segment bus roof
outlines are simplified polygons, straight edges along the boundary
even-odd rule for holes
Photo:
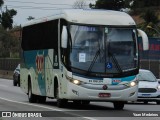
[[[87,24],[104,25],[109,25],[126,26],[135,25],[135,23],[131,16],[130,16],[126,13],[118,11],[107,10],[95,9],[63,9],[65,10],[60,10],[58,11],[54,14],[52,16],[46,17],[40,19],[36,19],[31,21],[27,24],[26,24],[22,27],[29,26],[35,24],[36,24],[49,21],[56,19],[58,19],[62,18],[70,22],[77,23]]]

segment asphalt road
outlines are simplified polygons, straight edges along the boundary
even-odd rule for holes
[[[32,104],[28,102],[28,96],[18,87],[13,86],[13,84],[12,80],[0,79],[0,113],[1,115],[4,111],[3,115],[4,117],[0,118],[0,120],[160,120],[160,105],[155,104],[157,103],[152,102],[148,104],[138,103],[129,103],[125,105],[124,110],[115,111],[113,107],[112,103],[106,102],[93,102],[92,101],[90,105],[82,106],[75,106],[71,101],[67,104],[66,108],[58,108],[56,105],[56,101],[51,99],[47,99],[47,102],[43,104],[37,103]],[[8,115],[9,114],[5,112],[11,112],[12,117],[5,117],[6,114]],[[38,118],[33,118],[31,117],[35,115],[36,116],[37,114]],[[151,115],[150,117],[148,116]]]

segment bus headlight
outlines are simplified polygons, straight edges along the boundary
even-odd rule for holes
[[[130,81],[130,86],[133,87],[137,85],[136,81],[132,81],[131,83]]]
[[[84,82],[81,81],[76,79],[73,79],[69,81],[73,83],[76,85],[80,85],[84,83]]]
[[[138,80],[132,81],[128,83],[123,84],[129,87],[133,87],[137,85],[138,83],[138,81],[136,81]]]
[[[72,82],[77,85],[79,85],[81,82],[78,80],[73,80]]]
[[[81,80],[74,79],[70,77],[66,76],[66,79],[73,83],[73,84],[80,85],[84,83],[85,82],[79,81]]]

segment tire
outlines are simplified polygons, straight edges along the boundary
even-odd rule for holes
[[[113,101],[114,109],[118,110],[122,110],[124,108],[124,104],[126,103],[123,102],[114,102]]]
[[[16,84],[15,80],[13,80],[13,86],[17,86],[17,82]]]
[[[20,76],[18,76],[18,85],[20,88]]]
[[[156,105],[160,105],[160,101],[155,102],[158,104]]]
[[[75,100],[74,99],[73,104],[78,105],[87,105],[91,102],[90,101],[86,100]]]
[[[28,89],[28,98],[30,103],[36,103],[37,101],[37,95],[32,94],[32,86],[30,81],[29,80]]]
[[[59,96],[59,91],[58,82],[55,88],[55,97],[57,100],[57,106],[60,108],[64,108],[66,105],[68,100],[64,99],[60,99]]]
[[[82,100],[82,105],[89,105],[90,103],[90,101],[86,100]]]
[[[17,81],[16,83],[15,78],[13,74],[13,86],[17,86]]]
[[[76,105],[81,105],[81,101],[79,100],[73,100],[73,104]]]
[[[63,108],[66,107],[67,101],[66,99],[57,99],[57,105],[59,108]]]
[[[37,98],[39,103],[45,103],[46,101],[46,96],[36,96],[39,98]]]
[[[144,104],[148,104],[148,101],[144,101]]]

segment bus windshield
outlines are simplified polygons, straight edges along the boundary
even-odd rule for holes
[[[70,58],[71,68],[78,69],[80,73],[80,71],[84,71],[87,73],[96,73],[96,74],[100,73],[104,74],[113,73],[121,73],[132,70],[137,68],[138,64],[138,57],[136,40],[137,38],[136,34],[136,30],[133,28],[125,28],[101,26],[95,26],[75,25],[70,25],[70,29],[72,44],[70,54]]]

